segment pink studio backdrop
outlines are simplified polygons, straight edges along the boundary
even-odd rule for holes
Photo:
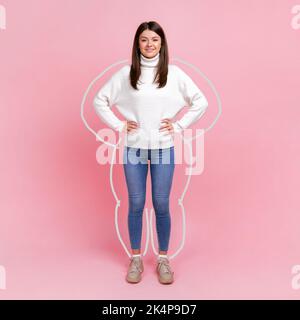
[[[141,9],[140,1],[0,0],[6,11],[6,30],[0,30],[0,71],[1,139],[0,264],[6,270],[6,289],[0,289],[0,299],[111,299],[229,299],[300,298],[300,291],[292,287],[292,267],[300,263],[300,206],[298,193],[300,188],[299,109],[300,31],[291,27],[292,9],[298,0],[230,1],[152,1]],[[84,126],[80,116],[81,99],[90,82],[111,63],[130,58],[134,32],[142,21],[157,20],[166,31],[171,57],[179,57],[199,67],[215,85],[220,95],[223,109],[219,122],[205,135],[205,158],[204,173],[193,177],[184,200],[187,216],[187,234],[185,247],[171,263],[175,274],[175,282],[170,286],[159,285],[155,272],[155,257],[150,247],[145,259],[145,269],[142,282],[134,286],[125,282],[128,258],[118,239],[114,224],[115,201],[109,185],[109,164],[101,165],[96,161],[97,148],[101,145]],[[170,255],[177,249],[181,238],[181,213],[177,203],[185,181],[184,172],[186,165],[177,166],[174,178],[171,206],[172,223]],[[127,225],[127,193],[122,166],[117,164],[113,173],[121,201],[120,216],[120,229],[125,242],[129,248]],[[192,70],[178,63],[200,86],[209,100],[209,110],[192,129],[208,127],[217,115],[217,101],[208,85]],[[94,112],[91,103],[92,97],[107,77],[90,92],[84,115],[95,131],[105,127]],[[147,209],[151,207],[150,176],[148,171]],[[143,249],[145,242],[145,220],[144,216]]]

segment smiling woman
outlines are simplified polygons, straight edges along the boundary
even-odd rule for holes
[[[139,39],[139,47],[141,52],[145,57],[150,58],[154,57],[159,51],[161,47],[161,39],[159,35],[152,31],[147,29],[142,32]]]
[[[142,219],[145,204],[148,167],[148,159],[150,162],[150,166],[152,185],[152,200],[156,217],[156,225],[159,248],[159,254],[157,258],[157,271],[159,282],[165,284],[171,284],[174,279],[167,254],[169,246],[171,219],[169,207],[169,201],[175,165],[173,133],[178,133],[187,128],[204,114],[208,106],[207,100],[202,92],[188,75],[176,65],[170,65],[167,42],[163,29],[156,21],[143,22],[137,29],[133,43],[131,65],[125,65],[111,77],[107,83],[100,89],[93,101],[96,113],[110,127],[119,132],[127,130],[127,134],[124,143],[124,170],[128,192],[129,205],[128,214],[128,227],[132,251],[132,255],[126,278],[127,282],[136,283],[140,281],[143,270],[143,263],[141,256]],[[189,109],[180,120],[172,122],[172,119],[187,105]],[[133,152],[138,157],[142,156],[142,162],[132,163],[126,159]],[[125,121],[118,119],[111,109],[114,104],[121,114],[125,117]]]
[[[168,65],[169,61],[168,48],[167,41],[163,30],[158,23],[150,21],[148,24],[146,23],[140,25],[137,30],[134,38],[132,52],[132,64],[130,72],[130,76],[131,84],[134,89],[137,89],[137,83],[141,75],[140,61],[141,57],[147,59],[151,59],[156,57],[160,52],[160,58],[154,66],[158,66],[157,67],[154,77],[154,81],[158,80],[159,88],[163,87],[167,83]]]

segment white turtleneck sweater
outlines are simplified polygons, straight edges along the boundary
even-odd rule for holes
[[[93,105],[97,114],[104,123],[111,128],[119,132],[123,131],[126,121],[119,119],[112,110],[112,106],[115,105],[119,112],[127,120],[138,122],[138,128],[131,131],[125,135],[124,145],[137,148],[150,149],[166,148],[174,146],[174,138],[168,130],[164,131],[158,131],[163,124],[161,120],[166,118],[171,119],[175,134],[187,128],[193,123],[202,117],[208,106],[207,100],[202,92],[193,81],[182,69],[175,65],[168,64],[168,75],[166,87],[161,88],[157,88],[158,84],[153,82],[160,53],[154,57],[150,59],[140,54],[141,75],[137,84],[138,90],[132,88],[129,77],[130,65],[126,65],[116,72],[110,78],[98,92],[94,98]],[[177,121],[172,120],[185,106],[189,107],[187,112]]]

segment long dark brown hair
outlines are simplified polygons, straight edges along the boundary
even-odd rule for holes
[[[130,80],[131,84],[134,89],[138,90],[137,86],[137,82],[141,74],[140,61],[140,57],[141,53],[139,47],[139,37],[142,32],[147,29],[152,31],[158,34],[161,38],[160,58],[157,67],[157,71],[153,82],[157,82],[159,84],[158,88],[164,87],[166,85],[167,81],[168,70],[169,58],[167,41],[164,32],[162,28],[157,22],[153,21],[148,21],[150,22],[145,22],[141,23],[137,29],[134,40],[132,51],[132,62],[130,72]]]

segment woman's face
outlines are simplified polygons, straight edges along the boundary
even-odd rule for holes
[[[161,46],[161,38],[158,34],[153,31],[149,30],[145,30],[140,34],[139,39],[139,47],[141,52],[145,57],[150,58],[151,58],[157,55],[160,50]]]

